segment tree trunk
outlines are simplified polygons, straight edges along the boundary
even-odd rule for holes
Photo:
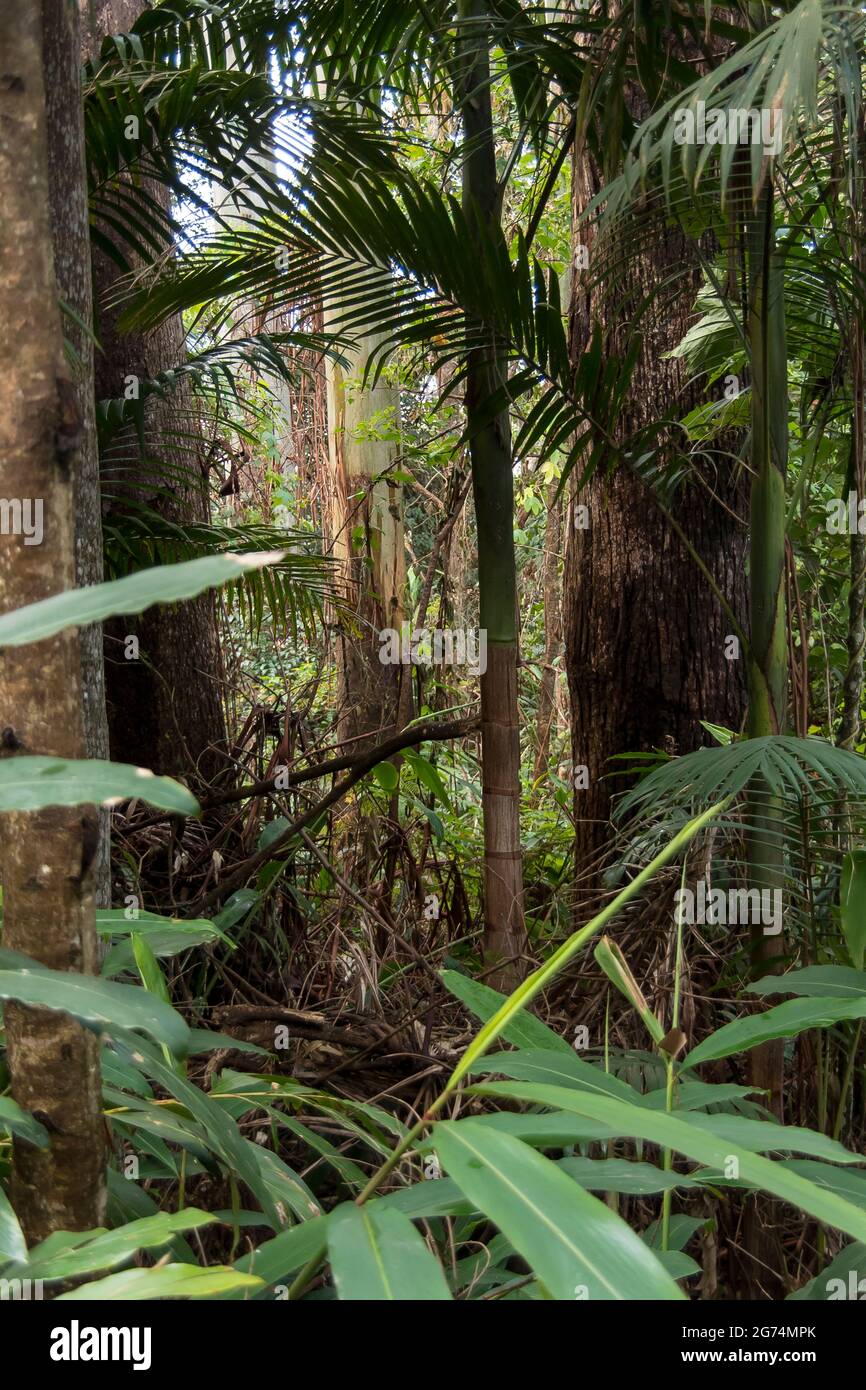
[[[597,474],[572,502],[567,523],[563,613],[567,667],[572,707],[573,766],[589,772],[575,777],[576,860],[581,888],[580,917],[592,911],[601,891],[598,865],[610,840],[609,821],[613,794],[628,785],[627,779],[610,777],[612,755],[624,752],[686,753],[711,740],[699,724],[702,719],[735,729],[741,726],[745,705],[745,654],[726,642],[733,624],[683,543],[653,499],[649,487],[623,466],[609,479]],[[574,173],[575,267],[581,243],[591,263],[589,274],[573,271],[571,306],[572,360],[577,363],[588,342],[593,320],[602,319],[608,352],[622,354],[635,307],[670,277],[689,268],[650,301],[643,318],[643,345],[616,429],[618,441],[660,417],[684,414],[706,400],[705,388],[690,382],[682,361],[664,357],[681,340],[691,321],[700,277],[699,261],[687,238],[675,227],[661,225],[624,249],[598,243],[591,228],[576,222],[601,183],[591,158],[577,154]],[[681,492],[672,513],[744,628],[746,610],[744,497],[722,442],[710,468]],[[595,259],[603,254],[616,268],[616,299],[586,288],[589,279],[598,284]]]
[[[222,765],[226,734],[219,690],[220,660],[215,597],[209,592],[181,605],[160,605],[139,616],[113,619],[106,625],[106,675],[111,753],[116,760],[144,765],[160,773],[194,775],[207,782]],[[180,384],[166,399],[150,396],[145,409],[145,437],[150,464],[135,457],[137,443],[134,429],[125,433],[101,464],[108,516],[120,517],[132,505],[146,505],[178,527],[210,520],[207,478],[197,437],[198,426],[189,389]],[[123,398],[129,377],[141,383],[181,364],[187,354],[182,317],[173,317],[152,331],[119,333],[120,272],[108,255],[94,250],[93,276],[97,334],[101,349],[96,358],[96,399]],[[106,34],[128,31],[144,7],[135,0],[108,0],[95,6],[95,29],[86,26],[84,56],[92,59]],[[169,191],[147,179],[146,191],[168,209]],[[126,637],[137,637],[140,657],[128,659]],[[89,0],[81,0],[84,15],[89,13]],[[132,144],[130,164],[135,165],[135,148]]]
[[[103,581],[103,547],[98,446],[95,421],[93,319],[88,202],[79,55],[81,50],[79,13],[65,0],[43,0],[43,61],[48,141],[48,166],[55,276],[60,300],[71,309],[62,326],[75,354],[76,409],[83,426],[74,500],[76,581],[79,586],[95,585]],[[100,760],[110,757],[106,712],[102,624],[79,629],[81,653],[86,756]],[[110,811],[99,809],[99,842],[92,869],[96,906],[110,906]]]
[[[0,88],[0,171],[5,203],[0,232],[0,494],[42,506],[42,543],[28,544],[26,535],[4,534],[0,540],[0,609],[5,612],[75,587],[75,507],[81,486],[79,463],[86,425],[77,412],[78,393],[66,367],[53,261],[40,6],[14,5],[0,9],[0,46],[5,76]],[[13,1097],[42,1123],[51,1138],[45,1150],[15,1140],[11,1194],[29,1242],[40,1241],[58,1229],[84,1230],[102,1224],[105,1205],[104,1150],[98,1042],[67,1016],[10,1004],[5,1011]],[[26,953],[52,968],[93,972],[97,953],[91,871],[96,837],[96,814],[76,808],[49,808],[37,813],[10,813],[2,821],[5,947]],[[75,758],[85,755],[81,650],[76,630],[69,629],[41,643],[0,651],[0,684],[5,695],[3,755],[36,754]],[[71,74],[75,66],[62,58],[64,43],[72,43],[74,20],[59,7],[46,8],[46,20],[64,25],[50,34],[51,72]]]
[[[489,420],[486,403],[502,385],[503,367],[493,347],[473,349],[468,362],[465,398],[478,542],[479,620],[487,635],[487,671],[481,676],[482,800],[485,847],[484,876],[484,956],[495,968],[489,979],[496,987],[513,989],[520,977],[518,961],[525,945],[522,861],[520,834],[520,748],[517,691],[518,650],[516,569],[513,534],[513,484],[510,421],[507,409]],[[501,194],[497,178],[490,84],[489,39],[483,23],[487,13],[486,0],[460,0],[457,13],[466,27],[458,98],[463,122],[463,206],[468,219],[478,219],[492,228],[501,218]]]
[[[375,385],[362,384],[366,367],[379,342],[375,335],[363,336],[344,367],[329,358],[326,363],[329,473],[331,483],[329,533],[339,570],[338,585],[344,603],[337,615],[339,741],[359,752],[372,741],[370,736],[386,737],[397,729],[401,687],[411,696],[411,666],[382,663],[379,652],[388,652],[379,635],[386,629],[402,634],[406,578],[402,486],[392,475],[399,463],[399,392],[381,380]]]
[[[538,742],[534,770],[534,781],[545,775],[548,763],[552,728],[556,719],[558,669],[556,664],[560,656],[562,643],[562,617],[561,613],[559,567],[562,538],[562,501],[557,497],[558,485],[553,481],[548,491],[543,561],[542,585],[545,643],[538,711]]]

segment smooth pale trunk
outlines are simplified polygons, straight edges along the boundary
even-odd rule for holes
[[[380,634],[384,629],[402,630],[406,579],[402,486],[390,475],[399,466],[399,441],[375,436],[394,433],[399,421],[399,392],[380,378],[376,385],[364,380],[366,368],[381,340],[372,334],[358,339],[344,364],[326,359],[329,479],[331,484],[329,530],[344,607],[337,613],[339,738],[345,742],[375,734],[387,736],[398,724],[401,684],[410,682],[410,673],[401,663],[387,664],[380,661]],[[325,317],[326,328],[338,328],[340,315],[333,308]],[[365,746],[353,743],[355,752]]]

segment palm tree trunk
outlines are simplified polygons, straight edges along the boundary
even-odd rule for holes
[[[787,369],[782,271],[774,243],[772,188],[766,186],[750,231],[751,290],[748,311],[748,333],[752,373],[752,484],[750,540],[750,598],[749,705],[747,729],[749,738],[784,732],[788,676],[785,601],[785,539],[787,450]],[[782,809],[768,787],[757,782],[750,785],[748,803],[749,835],[747,849],[751,887],[784,891],[784,877]],[[780,1039],[751,1051],[752,1083],[769,1092],[771,1108],[781,1115],[784,1043]],[[753,977],[775,971],[784,948],[782,933],[768,936],[759,920],[750,929]]]
[[[850,576],[847,641],[848,663],[843,681],[843,712],[837,741],[841,747],[853,748],[860,737],[866,634],[864,611],[866,607],[866,537],[855,528],[850,537]],[[866,328],[855,303],[852,307],[850,338],[852,389],[851,445],[848,490],[856,495],[856,516],[866,488],[866,466],[863,461],[866,442]],[[866,231],[866,202],[863,160],[866,155],[866,123],[861,105],[852,139],[855,152],[852,156],[849,193],[851,226],[850,253],[855,272],[862,278],[866,272],[866,253],[863,248]]]
[[[786,484],[788,445],[788,394],[783,272],[775,245],[773,190],[768,180],[753,215],[748,203],[745,213],[750,289],[747,310],[747,330],[752,378],[751,403],[750,627],[748,736],[752,738],[781,733],[785,728],[788,678],[785,584]],[[785,894],[784,805],[762,778],[754,778],[746,795],[746,855],[750,888]],[[747,1202],[743,1244],[753,1263],[747,1272],[754,1297],[781,1297],[778,1273],[785,1265],[775,1237],[778,1203]],[[761,1045],[749,1053],[749,1081],[758,1090],[766,1093],[766,1104],[781,1120],[784,1106],[784,1040],[778,1039]],[[751,971],[753,979],[780,971],[785,945],[782,931],[768,936],[760,919],[750,922]]]
[[[85,422],[77,410],[77,389],[67,374],[53,260],[40,6],[16,5],[0,9],[0,42],[5,76],[0,88],[0,173],[5,201],[0,240],[0,491],[5,499],[39,499],[45,529],[41,542],[28,545],[20,534],[0,538],[0,610],[8,611],[75,586],[75,506]],[[102,1224],[105,1206],[105,1163],[98,1042],[66,1015],[9,1005],[5,1011],[13,1098],[43,1124],[51,1139],[44,1150],[16,1140],[11,1193],[28,1241],[39,1241],[59,1229],[83,1230]],[[93,972],[97,960],[92,868],[97,832],[94,812],[50,807],[37,813],[12,813],[2,818],[4,946],[27,953],[51,968]],[[22,753],[74,758],[86,755],[82,717],[83,691],[79,640],[73,628],[40,643],[0,652],[0,681],[4,694],[3,756]],[[56,63],[54,71],[75,74],[76,49],[61,65],[63,46],[74,42],[74,16],[59,6],[45,17],[64,26],[47,44]]]
[[[507,409],[490,419],[484,403],[503,385],[503,366],[492,346],[473,350],[468,363],[465,398],[477,528],[480,625],[487,634],[488,665],[481,681],[483,811],[485,847],[484,882],[485,905],[484,956],[495,968],[490,980],[501,987],[513,986],[519,976],[518,960],[525,942],[520,814],[520,752],[517,689],[518,650],[516,569],[513,536],[513,485],[510,423]],[[463,125],[463,203],[467,217],[492,227],[501,217],[501,196],[496,173],[485,0],[459,0],[458,16],[462,26],[459,101]]]

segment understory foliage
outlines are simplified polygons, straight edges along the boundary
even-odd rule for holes
[[[0,945],[0,1000],[70,1015],[99,1038],[109,1155],[106,1226],[30,1242],[11,1199],[16,1151],[51,1146],[51,1132],[16,1100],[0,1053],[0,1281],[40,1281],[53,1299],[630,1300],[767,1296],[822,1300],[866,1268],[866,753],[863,682],[866,551],[843,524],[864,496],[866,150],[862,85],[866,20],[859,5],[790,0],[756,19],[756,5],[453,3],[164,0],[103,43],[82,74],[92,245],[119,269],[120,332],[150,334],[182,315],[185,359],[96,407],[104,512],[105,582],[0,615],[0,648],[216,593],[228,739],[213,777],[169,777],[115,761],[0,756],[0,813],[92,805],[112,807],[111,907],[96,908],[100,975],[61,972]],[[748,665],[749,713],[740,729],[706,725],[700,749],[620,748],[602,901],[586,911],[571,841],[581,788],[557,623],[565,537],[590,478],[635,473],[673,525],[678,500],[722,471],[750,488],[750,631],[730,612],[734,656]],[[368,417],[352,445],[395,446],[383,475],[405,526],[405,620],[429,633],[478,628],[480,547],[469,498],[472,441],[463,391],[479,353],[502,366],[481,414],[510,418],[520,625],[521,812],[526,939],[513,992],[492,989],[482,949],[484,837],[477,673],[430,657],[402,663],[410,696],[388,727],[347,745],[340,727],[340,642],[358,642],[332,522],[327,381],[375,339],[349,396],[386,386],[396,404]],[[615,292],[623,261],[675,228],[693,244],[702,280],[687,333],[675,350],[706,404],[627,430],[629,397],[648,322],[671,286],[648,283],[613,351],[601,308],[577,351],[568,324],[577,276],[588,303]],[[502,221],[486,223],[460,195],[466,154],[454,95],[467,45],[481,38],[487,56]],[[680,142],[676,128],[700,105],[704,113],[771,112],[774,145]],[[186,525],[161,506],[189,462],[208,479],[210,519]],[[572,160],[601,170],[602,192],[572,226]],[[756,1271],[740,1229],[755,1212],[768,1216],[772,1267]],[[376,544],[361,525],[363,487],[346,499],[351,543],[371,574]],[[755,1060],[775,1044],[786,1081],[781,1098],[756,1082]],[[583,264],[574,246],[608,248]]]

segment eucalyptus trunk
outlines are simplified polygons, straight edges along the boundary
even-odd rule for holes
[[[4,192],[4,216],[0,222],[0,495],[42,509],[42,535],[4,534],[0,540],[0,610],[6,612],[76,587],[75,512],[88,420],[79,410],[79,394],[67,368],[53,258],[41,6],[23,4],[0,7],[0,41],[5,79],[0,84],[0,178]],[[103,1224],[105,1209],[105,1160],[98,1042],[66,1015],[9,1004],[4,1013],[13,1098],[39,1121],[49,1137],[45,1149],[16,1139],[13,1150],[12,1198],[29,1243],[39,1242],[58,1230],[84,1230]],[[92,872],[98,826],[93,809],[48,807],[38,812],[5,814],[0,822],[5,945],[55,969],[93,973],[97,962]],[[85,694],[78,634],[69,629],[41,642],[0,651],[0,683],[4,706],[1,756],[40,755],[75,759],[87,755],[82,715]],[[46,7],[46,20],[61,27],[48,36],[58,72],[75,81],[75,52],[63,54],[75,37],[74,15],[58,7]]]
[[[393,655],[392,644],[384,643],[381,634],[389,628],[402,638],[406,576],[402,486],[395,474],[399,471],[399,391],[381,378],[374,384],[364,376],[381,340],[373,334],[361,336],[342,364],[330,358],[326,362],[330,506],[329,531],[333,555],[338,564],[338,585],[342,602],[337,614],[338,738],[358,752],[373,738],[383,738],[395,732],[406,696],[411,694],[411,666],[380,661],[380,653]]]
[[[507,408],[491,418],[485,403],[502,387],[505,369],[490,333],[490,345],[475,347],[470,356],[466,378],[465,399],[477,530],[480,627],[487,633],[487,671],[481,676],[482,796],[485,847],[484,870],[484,954],[493,969],[491,981],[502,988],[514,985],[520,975],[518,961],[525,944],[522,860],[520,836],[520,751],[517,688],[518,650],[516,568],[513,535],[513,484],[510,424]],[[490,227],[500,223],[501,191],[497,178],[490,83],[489,40],[484,21],[488,12],[485,0],[459,0],[460,44],[459,103],[463,127],[463,206],[468,219]]]

